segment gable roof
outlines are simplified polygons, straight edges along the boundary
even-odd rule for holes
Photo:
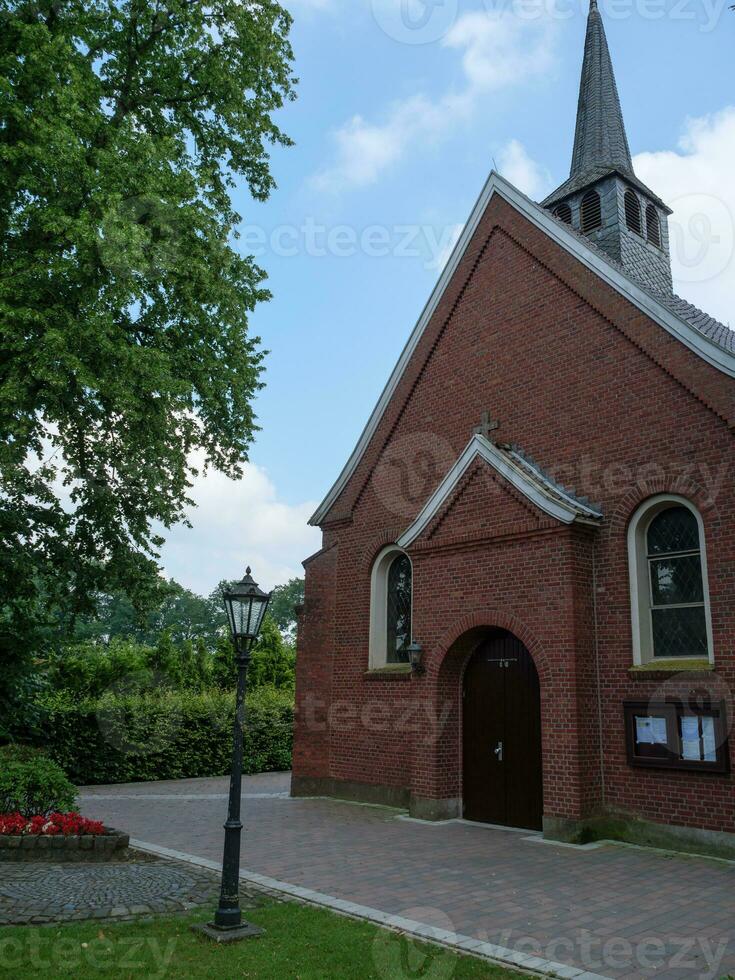
[[[662,306],[723,348],[735,354],[735,332],[727,326],[699,309],[688,301],[671,292],[658,290],[649,285],[647,290]],[[641,286],[640,279],[633,280],[623,265],[598,245],[552,212],[550,212],[554,220],[621,275]]]
[[[336,481],[309,521],[313,525],[320,525],[353,474],[369,443],[415,350],[460,262],[491,199],[497,195],[671,335],[716,369],[735,379],[735,334],[726,327],[677,297],[665,297],[646,289],[632,279],[604,253],[540,205],[531,200],[496,172],[492,171],[444,268],[352,453]]]
[[[577,522],[596,525],[602,518],[601,512],[565,489],[555,482],[531,461],[516,449],[496,446],[480,434],[475,434],[457,460],[428,500],[416,518],[396,542],[399,547],[405,548],[418,538],[449,499],[467,470],[478,458],[483,460],[510,483],[538,508],[550,516],[565,524]]]

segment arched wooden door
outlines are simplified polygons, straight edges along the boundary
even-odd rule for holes
[[[488,636],[475,651],[465,671],[463,698],[463,816],[469,820],[541,830],[543,813],[540,690],[538,674],[532,658],[522,643],[510,633],[498,631]]]

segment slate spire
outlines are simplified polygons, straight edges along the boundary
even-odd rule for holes
[[[633,168],[613,68],[602,19],[597,6],[597,0],[591,0],[588,18],[577,114],[574,145],[570,177],[579,177],[594,170],[612,168],[632,174]]]
[[[590,0],[579,95],[572,161],[570,176],[541,203],[556,217],[584,236],[640,284],[660,294],[671,295],[672,282],[667,219],[671,211],[650,189],[637,178],[634,172],[609,50],[597,0]]]

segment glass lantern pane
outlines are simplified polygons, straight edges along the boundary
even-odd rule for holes
[[[262,626],[263,620],[268,603],[268,596],[262,598],[258,597],[253,599],[252,608],[252,625],[255,634],[259,633]]]
[[[250,609],[250,603],[246,600],[238,600],[237,604],[238,614],[237,633],[240,635],[247,634]]]
[[[231,611],[231,623],[234,636],[240,636],[247,635],[249,626],[250,608],[251,605],[249,599],[233,598],[229,600],[228,605]]]
[[[699,554],[686,556],[655,559],[650,562],[651,574],[652,604],[655,606],[664,605],[702,602],[704,598],[701,565]]]
[[[409,559],[404,555],[399,555],[393,562],[389,570],[387,588],[387,663],[408,663],[407,648],[411,642],[412,569]]]
[[[706,657],[708,653],[705,613],[703,605],[698,607],[670,608],[661,608],[652,610],[654,657]]]
[[[649,555],[674,553],[699,550],[699,531],[697,519],[691,511],[685,507],[678,506],[666,509],[657,515],[650,524],[647,537]]]
[[[229,601],[225,601],[224,604],[227,617],[231,634],[234,634],[235,624],[232,605]]]

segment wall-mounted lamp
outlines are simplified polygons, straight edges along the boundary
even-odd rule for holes
[[[423,648],[418,642],[414,641],[407,647],[408,656],[412,671],[413,674],[420,675],[425,673],[425,668],[422,662],[423,656]]]

